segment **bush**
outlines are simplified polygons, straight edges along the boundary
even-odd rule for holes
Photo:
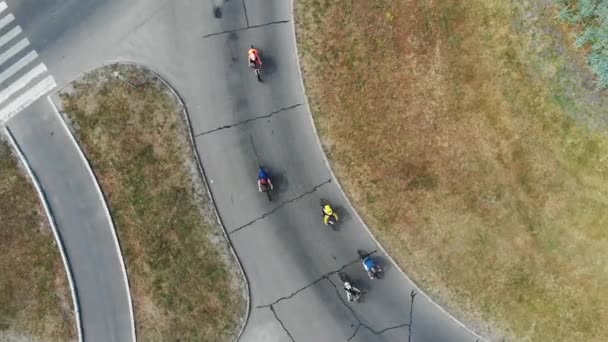
[[[576,44],[578,48],[589,48],[588,64],[591,70],[597,75],[599,87],[604,89],[608,88],[608,0],[555,0],[557,4],[561,7],[559,18],[564,21],[570,24],[576,24],[579,31],[577,35]]]

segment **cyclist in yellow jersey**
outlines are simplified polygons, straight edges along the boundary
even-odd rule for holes
[[[330,223],[330,219],[334,218],[334,222],[338,220],[338,216],[337,215],[333,210],[329,203],[325,203],[322,207],[323,214],[324,224],[327,225]]]

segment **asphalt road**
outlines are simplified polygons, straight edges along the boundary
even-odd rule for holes
[[[95,185],[95,181],[84,163],[78,147],[72,143],[70,134],[62,123],[60,118],[46,99],[36,102],[8,121],[8,127],[36,176],[43,191],[64,246],[66,257],[69,262],[80,311],[82,338],[86,341],[127,341],[132,340],[133,330],[130,300],[120,257],[112,231],[113,228],[102,199]]]
[[[187,107],[198,152],[219,212],[246,273],[251,289],[251,313],[241,341],[475,341],[476,337],[421,294],[379,251],[374,254],[385,264],[386,277],[378,281],[369,281],[357,259],[357,248],[375,252],[379,249],[350,208],[327,168],[316,137],[299,76],[294,40],[291,0],[172,1],[168,0],[104,0],[62,1],[8,0],[9,7],[59,85],[67,84],[81,73],[111,61],[130,61],[146,65],[166,79],[180,95]],[[336,274],[337,270],[347,272],[366,293],[361,304],[347,304]],[[329,231],[322,223],[319,204],[320,197],[330,200],[342,216],[337,232]],[[270,202],[255,189],[258,163],[268,169],[275,185],[274,201]],[[251,44],[261,48],[264,63],[263,84],[259,84],[247,66],[246,51]],[[105,301],[119,301],[109,293]]]

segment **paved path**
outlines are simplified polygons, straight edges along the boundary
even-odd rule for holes
[[[46,98],[36,102],[10,120],[8,127],[32,169],[45,195],[63,243],[66,255],[69,261],[79,306],[82,325],[82,336],[85,341],[130,341],[133,331],[130,302],[120,257],[113,233],[113,228],[101,197],[95,185],[95,180],[89,172],[78,148],[73,142],[59,115],[55,112]]]
[[[210,1],[116,0],[69,2],[57,0],[40,5],[35,0],[22,0],[14,6],[15,17],[25,17],[22,27],[59,84],[66,84],[83,72],[110,61],[125,60],[145,64],[163,76],[178,92],[187,106],[199,154],[221,217],[245,269],[251,288],[251,314],[241,341],[475,341],[475,337],[420,293],[416,294],[414,285],[399,273],[379,251],[375,254],[386,263],[386,279],[369,282],[356,258],[356,249],[379,250],[373,240],[348,206],[325,164],[310,118],[299,75],[294,43],[291,2],[287,0],[222,0]],[[355,305],[346,304],[335,273],[339,270],[347,272],[367,293],[362,303]],[[276,184],[275,201],[269,202],[255,190],[257,163],[268,168]],[[331,232],[321,224],[319,198],[329,199],[343,216],[338,232]],[[251,43],[261,48],[264,61],[264,84],[258,84],[248,67],[245,54]]]

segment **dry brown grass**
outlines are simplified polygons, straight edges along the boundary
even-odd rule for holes
[[[579,69],[580,60],[572,53],[551,8],[545,2],[523,1],[516,3],[494,0],[456,1],[353,1],[303,0],[297,1],[298,42],[307,91],[323,144],[345,189],[385,247],[417,282],[453,312],[469,322],[489,322],[492,332],[530,341],[608,341],[608,297],[608,269],[604,261],[608,251],[608,142],[599,118],[606,103],[605,96],[586,89],[587,74]]]
[[[64,109],[77,129],[77,135],[100,180],[101,186],[109,201],[110,210],[115,221],[133,293],[137,334],[142,341],[212,341],[229,340],[236,335],[245,307],[240,279],[215,220],[211,205],[198,174],[186,133],[182,111],[177,101],[160,81],[147,72],[134,67],[113,65],[90,73],[82,80],[75,82],[71,91],[62,94]],[[109,76],[116,69],[136,83],[145,83],[137,89]]]
[[[71,296],[64,267],[58,249],[34,188],[22,171],[6,143],[0,140],[0,340],[9,340],[17,336],[48,341],[66,341],[75,339],[75,326]]]

